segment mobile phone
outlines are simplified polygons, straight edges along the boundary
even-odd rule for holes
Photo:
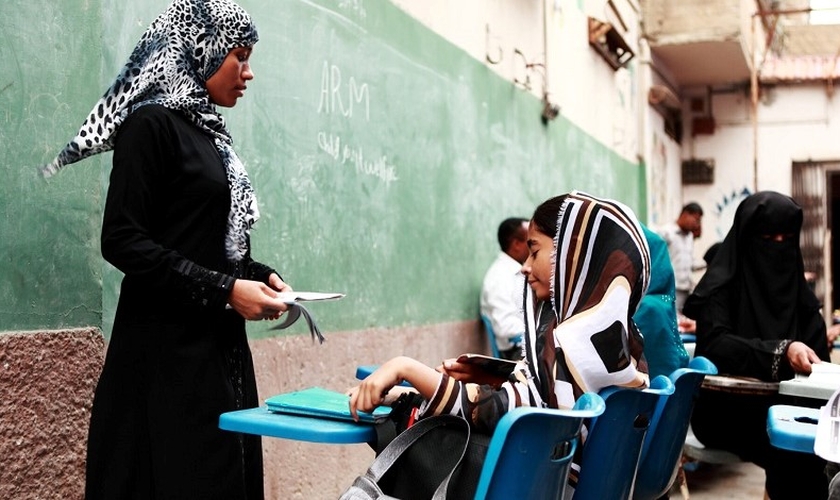
[[[480,354],[467,353],[461,355],[456,359],[459,363],[475,365],[490,374],[502,378],[506,378],[510,375],[517,363],[516,361],[496,358]]]

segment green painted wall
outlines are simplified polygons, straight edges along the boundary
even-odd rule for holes
[[[54,179],[44,180],[37,171],[38,166],[47,162],[74,133],[102,91],[100,83],[101,45],[100,4],[94,0],[7,0],[0,3],[0,166],[0,256],[0,330],[23,330],[100,324],[102,315],[101,284],[101,259],[98,252],[101,195],[98,160],[89,161],[83,168],[74,168]]]
[[[240,0],[256,21],[261,37],[251,61],[256,76],[237,108],[225,111],[239,153],[251,173],[263,214],[252,235],[256,258],[275,266],[297,290],[343,291],[348,296],[339,302],[311,306],[324,331],[428,324],[475,318],[481,277],[497,251],[495,232],[499,220],[510,215],[529,216],[536,204],[553,195],[575,188],[622,200],[639,211],[644,207],[644,168],[624,160],[561,117],[545,127],[540,121],[541,103],[410,18],[386,0],[357,2]],[[46,311],[35,309],[24,327],[39,328],[96,321],[103,301],[105,332],[109,331],[118,289],[119,273],[103,264],[98,252],[99,208],[111,155],[76,165],[47,182],[38,181],[29,166],[45,162],[69,136],[116,73],[144,29],[168,2],[125,2],[102,0],[101,13],[95,3],[83,16],[77,13],[82,2],[61,2],[61,31],[46,38],[36,34],[45,31],[43,9],[59,9],[41,1],[23,12],[3,5],[3,39],[16,39],[14,55],[49,54],[49,61],[27,63],[13,82],[16,97],[0,93],[0,104],[13,103],[19,107],[0,115],[3,138],[15,123],[11,156],[4,152],[2,167],[15,174],[26,187],[0,187],[1,203],[29,212],[21,222],[7,208],[2,242],[9,255],[21,249],[9,240],[23,240],[31,261],[4,260],[2,274],[28,276],[40,262],[51,271],[44,276],[2,286],[4,305],[11,313],[45,301],[55,306]],[[74,288],[72,296],[57,292],[51,282],[59,277]],[[268,324],[249,325],[254,336],[269,336]],[[34,24],[25,41],[12,26]],[[42,93],[51,97],[36,110],[20,104],[38,101]],[[0,329],[12,328],[12,315],[2,311]],[[31,128],[38,128],[43,136],[32,141]],[[99,270],[104,267],[102,293],[99,289]],[[55,115],[60,108],[61,120],[40,117]],[[37,118],[38,125],[18,127]],[[38,90],[25,83],[37,80]]]

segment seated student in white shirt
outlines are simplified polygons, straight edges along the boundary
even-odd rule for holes
[[[528,220],[521,218],[508,218],[501,223],[498,229],[498,239],[501,251],[484,276],[480,302],[480,312],[489,319],[496,339],[498,349],[502,358],[517,360],[521,358],[521,348],[522,336],[525,331],[523,309],[524,276],[521,272],[522,265],[528,256],[527,238]]]
[[[677,313],[681,315],[686,299],[693,289],[694,284],[692,275],[693,271],[701,269],[706,266],[694,264],[694,240],[700,237],[702,229],[702,221],[703,211],[701,206],[695,202],[690,202],[683,207],[677,220],[661,228],[656,232],[666,241],[675,276],[676,294],[675,300]]]

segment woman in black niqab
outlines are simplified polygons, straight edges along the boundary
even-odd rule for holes
[[[793,378],[796,373],[810,373],[812,364],[829,361],[825,324],[820,312],[820,304],[806,282],[799,240],[803,217],[802,209],[793,199],[775,192],[765,191],[747,197],[737,208],[733,225],[710,266],[685,305],[684,314],[697,320],[697,340],[696,355],[708,357],[723,375],[755,378],[771,382]],[[781,450],[770,445],[766,430],[767,409],[774,404],[808,404],[802,401],[793,401],[777,394],[736,394],[702,389],[692,417],[692,429],[699,440],[708,447],[728,450],[765,469],[767,493],[771,499],[824,499],[827,495],[827,480],[824,472],[825,462],[817,456]]]
[[[721,373],[752,377],[768,381],[791,379],[795,372],[810,373],[810,363],[829,360],[824,321],[820,314],[820,304],[805,280],[803,261],[799,245],[799,236],[803,218],[802,209],[790,198],[775,192],[765,191],[750,196],[739,205],[732,228],[721,245],[718,254],[686,304],[684,312],[698,321],[696,354],[708,357],[716,364]]]

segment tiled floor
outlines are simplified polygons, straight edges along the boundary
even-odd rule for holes
[[[707,464],[700,464],[696,471],[686,473],[690,500],[714,500],[729,499],[760,500],[764,499],[764,473],[762,469],[750,463],[743,462],[734,464],[719,465]],[[673,500],[679,500],[683,498],[679,490],[675,488],[669,497]]]

